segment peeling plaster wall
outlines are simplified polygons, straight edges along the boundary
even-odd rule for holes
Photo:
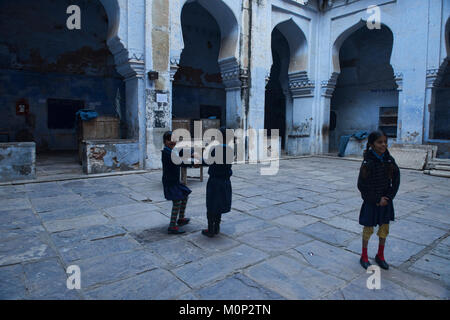
[[[27,143],[0,143],[0,182],[34,179],[36,175],[35,164],[35,143],[29,142]]]
[[[37,145],[37,150],[59,150],[76,149],[75,129],[49,129],[47,122],[47,99],[62,99],[85,100],[85,107],[94,109],[102,115],[116,115],[116,99],[120,98],[120,104],[124,106],[125,98],[124,83],[115,70],[114,59],[106,44],[108,28],[108,19],[103,7],[99,1],[77,0],[64,0],[58,1],[44,0],[37,2],[22,0],[12,1],[0,0],[0,104],[3,115],[0,119],[0,129],[7,128],[12,141],[25,139],[35,141]],[[66,21],[69,16],[66,12],[68,6],[75,4],[81,7],[81,30],[67,30]],[[20,99],[26,99],[30,105],[29,116],[16,115],[16,102]],[[124,118],[128,117],[121,106]]]
[[[93,141],[86,141],[83,148],[84,148],[83,171],[88,174],[107,173],[117,171],[127,171],[139,169],[139,146],[137,141],[129,140]]]

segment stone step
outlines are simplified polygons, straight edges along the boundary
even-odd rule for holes
[[[434,165],[449,166],[450,166],[450,161],[442,161],[445,159],[432,159],[434,160],[430,161],[430,164]]]
[[[432,176],[436,176],[441,177],[450,178],[450,171],[438,170],[424,170],[424,173]]]
[[[450,165],[434,165],[433,169],[436,170],[446,171],[450,171]]]

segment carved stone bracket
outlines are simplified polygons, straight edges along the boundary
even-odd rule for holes
[[[233,90],[240,89],[242,85],[241,79],[248,83],[248,70],[243,69],[241,70],[237,61],[234,57],[232,57],[219,61],[219,64],[221,72],[222,80],[226,90]]]
[[[397,91],[402,91],[403,89],[403,73],[401,72],[396,72],[394,75],[394,80],[398,86]]]
[[[116,36],[108,41],[108,45],[114,57],[116,66],[116,70],[127,80],[135,78],[143,78],[145,73],[145,67],[144,56],[143,54],[135,53],[131,54],[131,58],[129,52],[123,45],[119,38]]]
[[[241,82],[241,87],[244,88],[248,88],[249,84],[249,70],[246,68],[241,68],[240,70],[240,74],[239,78]]]
[[[288,75],[289,81],[289,89],[291,93],[293,98],[299,98],[312,97],[314,94],[315,83],[309,79],[306,71],[299,71],[301,72],[292,73]]]
[[[445,71],[448,66],[450,63],[450,59],[446,58],[441,65],[440,68],[432,68],[427,70],[427,73],[426,78],[427,88],[436,88],[441,86],[444,76]]]
[[[265,80],[266,87],[267,85],[270,80],[270,72],[269,71],[266,75]]]
[[[174,57],[170,59],[170,81],[172,81],[173,83],[175,75],[179,68],[180,60],[180,58],[178,57]]]
[[[326,80],[321,82],[321,86],[322,96],[327,98],[331,98],[335,90],[339,73],[335,72],[334,72],[329,80]]]

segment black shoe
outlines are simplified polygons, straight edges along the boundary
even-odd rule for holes
[[[216,222],[214,226],[214,234],[219,234],[220,230],[220,222],[218,223]]]
[[[366,261],[368,262],[364,262],[362,258],[362,256],[360,259],[360,263],[363,268],[366,269],[371,265],[370,262]]]
[[[376,263],[383,269],[388,270],[389,268],[389,266],[385,260],[381,260],[378,256],[377,254],[375,257],[375,259]]]
[[[186,225],[190,222],[190,218],[181,218],[183,219],[178,219],[177,222],[178,226],[182,226]]]
[[[208,230],[210,229],[204,229],[203,231],[202,229],[202,234],[206,236],[211,238],[214,237],[215,234],[212,232]]]
[[[181,230],[177,227],[169,227],[168,230],[168,234],[182,234],[186,232],[182,230]]]

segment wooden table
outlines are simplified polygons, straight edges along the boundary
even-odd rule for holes
[[[187,180],[188,176],[187,175],[187,171],[188,167],[181,167],[181,183],[185,185],[187,185]],[[201,165],[199,166],[200,172],[200,176],[198,177],[189,176],[189,178],[194,178],[199,179],[200,182],[203,182],[203,165]]]

